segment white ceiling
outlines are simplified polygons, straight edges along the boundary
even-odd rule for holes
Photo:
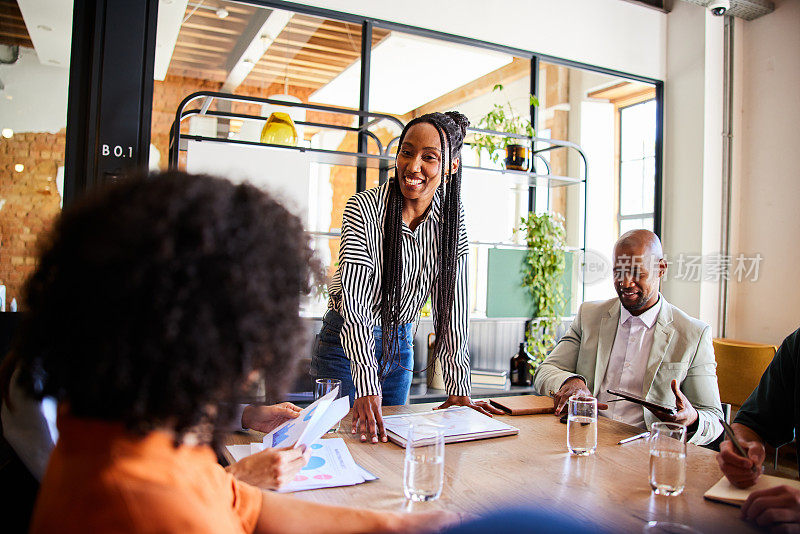
[[[19,8],[40,62],[45,65],[52,66],[68,67],[70,62],[73,3],[65,0],[18,0]]]
[[[188,0],[160,0],[158,10],[155,59],[154,64],[154,79],[158,81],[163,81],[167,73],[171,59],[182,23],[187,8]]]
[[[463,45],[392,32],[389,36],[374,47],[371,52],[370,79],[370,109],[381,112],[402,115],[509,63],[514,59],[511,55]],[[311,95],[310,101],[325,104],[358,108],[361,61],[357,61],[330,82]]]

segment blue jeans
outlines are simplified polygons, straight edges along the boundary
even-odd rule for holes
[[[343,318],[336,312],[330,309],[323,318],[323,326],[317,338],[312,356],[311,375],[316,378],[332,378],[342,380],[342,396],[349,395],[351,406],[355,398],[355,389],[352,378],[349,360],[345,354],[340,339],[340,335]],[[406,403],[412,379],[412,372],[405,369],[413,369],[413,335],[411,322],[398,326],[399,356],[399,366],[391,370],[381,382],[382,405],[401,405]],[[382,331],[380,327],[373,327],[373,333],[375,340],[375,357],[378,362],[382,352]]]

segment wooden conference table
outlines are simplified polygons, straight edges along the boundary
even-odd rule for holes
[[[501,420],[520,429],[519,435],[446,445],[444,489],[439,500],[425,503],[406,503],[402,491],[404,449],[390,442],[377,444],[361,443],[350,431],[350,415],[342,420],[340,432],[328,435],[343,437],[355,461],[380,479],[358,485],[294,493],[296,497],[313,502],[397,511],[417,511],[441,509],[471,514],[511,505],[532,506],[596,523],[612,532],[640,532],[649,521],[673,521],[687,524],[702,532],[758,532],[755,527],[739,519],[739,508],[705,500],[703,495],[721,476],[713,451],[688,444],[686,490],[678,497],[653,496],[648,482],[649,452],[644,439],[618,446],[618,440],[640,433],[639,429],[600,416],[598,424],[598,448],[594,456],[572,457],[566,452],[566,425],[550,414],[528,416],[496,416]],[[439,403],[384,407],[384,415],[430,410]],[[230,444],[260,440],[260,435],[231,436]]]

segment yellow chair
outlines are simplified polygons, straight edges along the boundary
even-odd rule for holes
[[[734,410],[738,410],[758,384],[762,375],[773,358],[778,347],[774,345],[753,343],[722,338],[714,338],[713,344],[717,366],[717,374],[721,401],[730,405]]]

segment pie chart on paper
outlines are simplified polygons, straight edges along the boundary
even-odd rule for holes
[[[311,456],[307,465],[302,468],[303,471],[310,470],[319,469],[325,465],[325,459],[319,456]]]

